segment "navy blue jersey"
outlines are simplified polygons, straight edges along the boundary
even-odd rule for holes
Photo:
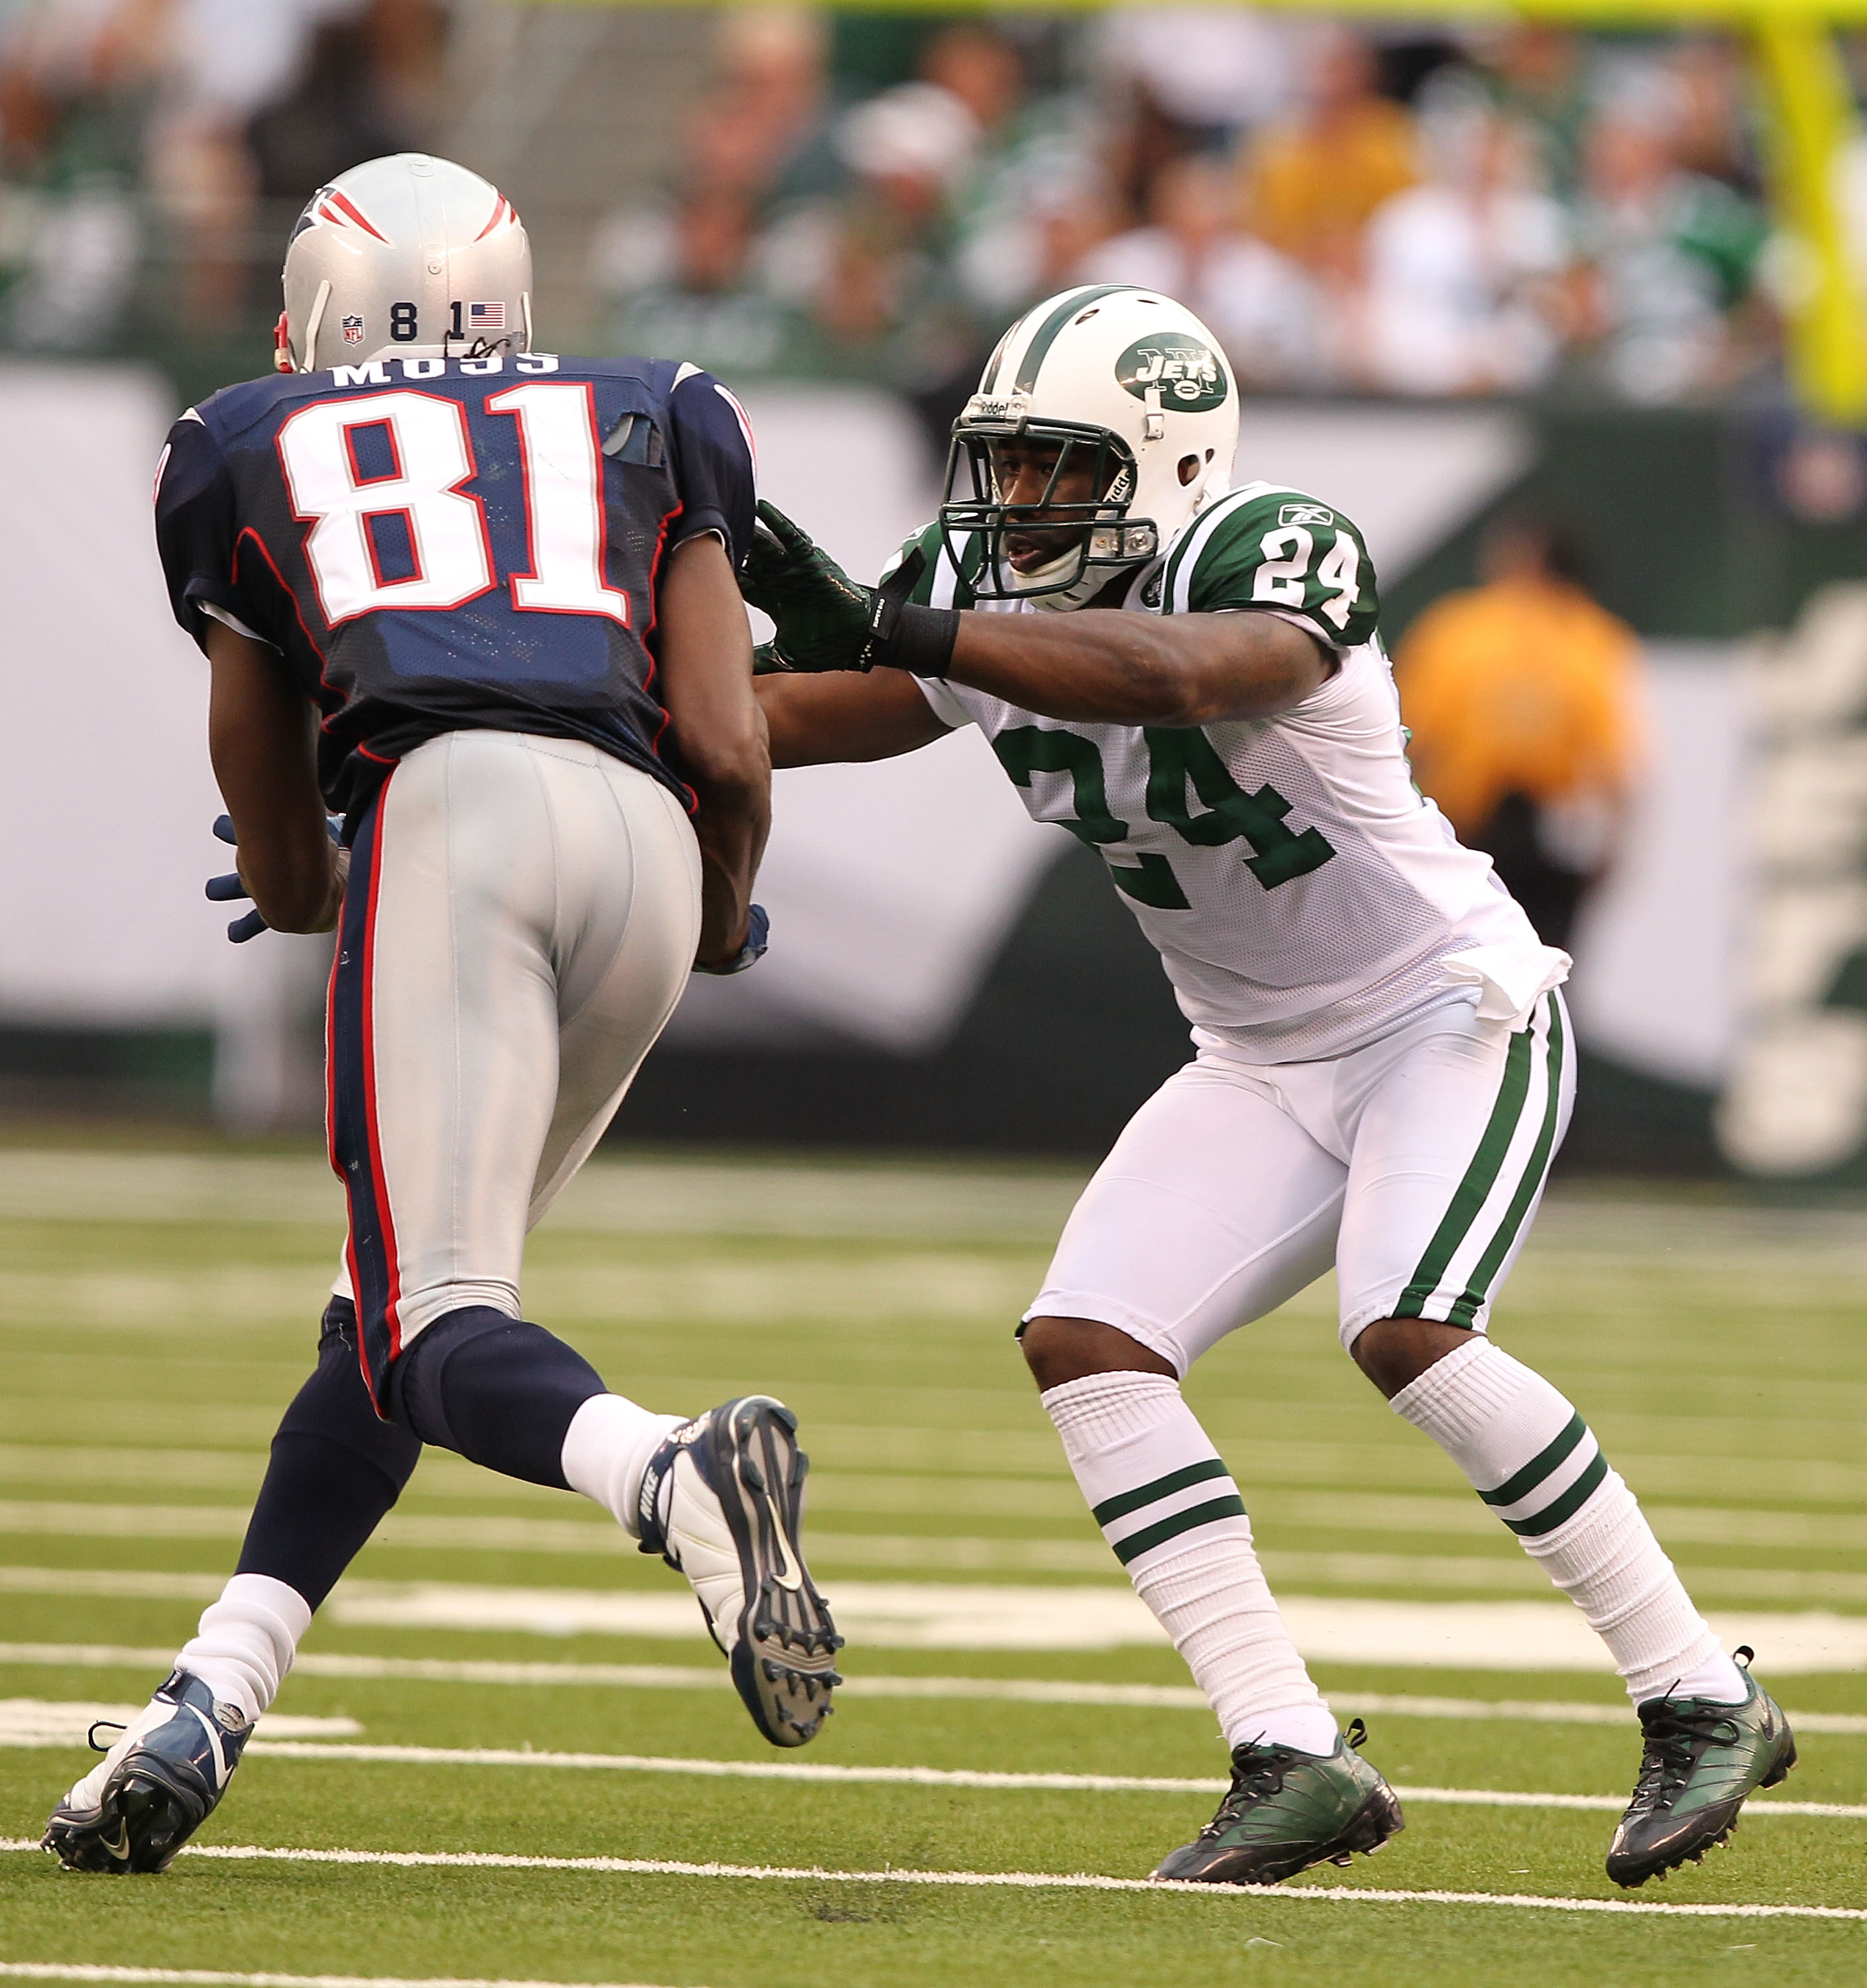
[[[328,805],[345,813],[360,807],[396,759],[431,738],[455,729],[492,729],[580,739],[663,779],[690,806],[654,682],[657,581],[667,551],[697,534],[718,532],[736,568],[751,542],[756,497],[749,437],[737,404],[709,374],[670,361],[526,355],[463,359],[384,359],[313,374],[278,376],[225,388],[174,423],[157,477],[157,536],[176,618],[203,646],[210,610],[276,647],[323,715],[318,774]]]

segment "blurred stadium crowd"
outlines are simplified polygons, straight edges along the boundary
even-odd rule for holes
[[[1131,281],[1173,290],[1207,319],[1247,385],[1260,389],[1454,395],[1542,389],[1570,378],[1649,404],[1720,391],[1771,363],[1776,348],[1768,225],[1744,68],[1730,45],[1710,39],[1605,40],[1528,25],[1451,37],[1379,40],[1347,25],[1239,8],[1118,10],[1077,25],[977,19],[925,31],[908,78],[851,98],[847,25],[807,12],[748,12],[724,21],[714,83],[688,123],[685,157],[656,200],[614,218],[596,249],[618,344],[680,350],[722,370],[873,376],[939,402],[970,374],[1010,315],[1070,281]]]
[[[79,352],[217,333],[277,309],[276,272],[293,218],[317,187],[359,159],[429,143],[450,20],[441,0],[0,0],[0,341],[15,350]]]
[[[1716,38],[1586,36],[1536,25],[1376,32],[1245,7],[941,18],[756,6],[721,12],[711,68],[657,186],[638,185],[588,246],[601,338],[615,348],[679,353],[728,374],[874,379],[908,394],[937,426],[1012,313],[1069,281],[1135,281],[1176,291],[1208,319],[1250,388],[1436,396],[1576,389],[1650,404],[1706,397],[1770,374],[1780,349],[1774,298],[1794,274],[1761,198],[1756,113],[1738,49]],[[360,157],[448,139],[438,120],[452,25],[475,0],[0,0],[0,340],[17,350],[120,348],[141,320],[185,337],[262,315],[289,219],[316,186]]]

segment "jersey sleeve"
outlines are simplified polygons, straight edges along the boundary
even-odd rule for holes
[[[679,379],[670,394],[671,462],[682,508],[669,533],[670,547],[710,532],[722,538],[735,570],[741,566],[752,543],[756,503],[756,459],[750,424],[738,400],[711,374],[695,369]]]
[[[207,609],[218,609],[244,627],[262,626],[260,611],[242,597],[234,578],[236,523],[232,481],[218,445],[199,414],[191,408],[174,424],[158,465],[154,494],[157,546],[173,610],[179,625],[205,648]]]
[[[1163,584],[1163,604],[1170,612],[1219,612],[1256,609],[1277,611],[1303,627],[1331,651],[1356,648],[1374,637],[1379,616],[1375,566],[1359,532],[1341,512],[1297,492],[1273,490],[1222,500],[1210,518],[1197,519],[1169,559]]]
[[[931,604],[944,543],[939,524],[932,523],[906,539],[878,576],[878,583],[889,578],[918,550],[923,555],[923,566],[908,597],[911,604],[924,606]]]

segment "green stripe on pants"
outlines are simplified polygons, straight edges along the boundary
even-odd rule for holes
[[[1553,1151],[1559,1111],[1564,1044],[1561,1008],[1554,993],[1544,996],[1548,1005],[1549,1028],[1547,1058],[1547,1095],[1542,1124],[1517,1188],[1495,1236],[1472,1273],[1465,1290],[1448,1314],[1447,1323],[1468,1327],[1487,1297],[1492,1282],[1515,1243],[1529,1209],[1539,1192]]]
[[[1439,1228],[1394,1309],[1395,1317],[1419,1317],[1478,1216],[1497,1180],[1521,1114],[1527,1093],[1531,1064],[1531,1030],[1527,1029],[1511,1036],[1497,1098],[1476,1152]]]

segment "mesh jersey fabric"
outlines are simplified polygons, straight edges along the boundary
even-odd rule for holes
[[[1436,1003],[1475,999],[1472,981],[1446,963],[1477,948],[1513,982],[1536,992],[1561,979],[1567,958],[1544,948],[1482,854],[1466,850],[1410,779],[1392,677],[1376,630],[1378,606],[1374,565],[1350,521],[1304,493],[1253,483],[1209,505],[1131,583],[1123,605],[1155,613],[1273,611],[1304,627],[1336,654],[1338,668],[1308,698],[1277,717],[1185,729],[1057,722],[951,681],[921,684],[932,709],[948,725],[977,724],[1038,820],[1057,823],[1098,850],[1165,967],[1197,1041],[1267,1064],[1337,1057],[1367,1044]],[[976,553],[968,545],[952,552],[934,527],[916,540],[928,558],[915,597],[934,605],[972,608]],[[986,600],[978,611],[1033,612],[1029,603]]]
[[[707,374],[673,362],[527,354],[382,360],[233,385],[186,412],[172,427],[156,478],[157,542],[176,619],[205,647],[209,608],[274,646],[322,715],[318,773],[327,805],[357,818],[391,766],[429,739],[455,730],[492,729],[580,739],[656,778],[691,806],[654,687],[656,593],[661,561],[669,547],[709,532],[722,539],[736,567],[750,543],[756,496],[749,433],[737,403]]]

